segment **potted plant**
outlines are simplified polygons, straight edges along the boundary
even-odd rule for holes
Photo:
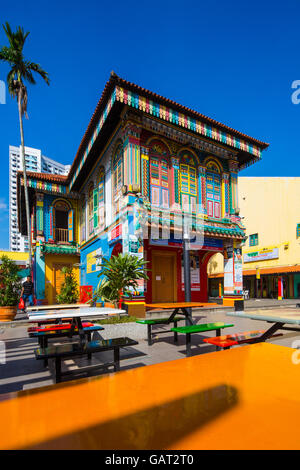
[[[79,297],[79,293],[77,279],[76,281],[75,275],[71,266],[66,266],[61,269],[64,275],[64,280],[61,287],[60,293],[56,297],[57,302],[60,304],[72,304],[77,302]]]
[[[102,278],[94,294],[94,300],[99,298],[112,304],[116,308],[120,308],[121,299],[123,295],[132,298],[133,294],[138,288],[138,281],[142,279],[147,281],[148,277],[145,271],[145,267],[146,261],[128,253],[115,255],[114,255],[109,259],[103,258],[100,267],[102,268],[98,276]]]
[[[5,255],[1,257],[0,274],[0,321],[11,321],[15,318],[17,311],[17,306],[19,301],[21,288],[21,280],[18,274],[20,270],[13,260],[12,260]]]

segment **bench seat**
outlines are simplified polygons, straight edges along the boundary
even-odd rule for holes
[[[28,333],[37,332],[56,331],[66,329],[70,329],[71,327],[71,323],[66,323],[64,324],[53,324],[48,326],[38,327],[30,327],[27,329]],[[84,327],[90,327],[95,325],[91,322],[83,322],[82,325]]]
[[[191,351],[191,335],[195,333],[201,333],[211,331],[216,331],[216,336],[220,336],[221,329],[226,328],[233,327],[233,324],[227,324],[220,322],[213,323],[201,324],[196,325],[192,325],[181,327],[177,327],[171,328],[171,331],[184,334],[186,335],[186,355],[190,357]]]
[[[251,331],[240,333],[233,334],[229,335],[218,336],[213,338],[207,338],[203,339],[204,342],[210,344],[214,345],[218,348],[228,349],[233,346],[238,345],[249,342],[254,339],[259,337],[266,332],[263,330],[254,330],[256,331]],[[281,334],[275,334],[271,338],[283,335]]]
[[[46,348],[48,345],[48,339],[51,338],[65,337],[75,335],[78,335],[78,328],[76,327],[73,331],[71,335],[71,328],[68,328],[56,330],[57,329],[42,331],[38,331],[29,333],[29,337],[34,337],[38,338],[40,346]],[[91,341],[91,334],[96,331],[104,330],[103,326],[97,325],[91,325],[93,326],[83,327],[83,331],[86,336],[87,334],[88,341]]]
[[[153,342],[152,339],[152,326],[159,325],[164,325],[172,323],[174,323],[174,326],[177,327],[177,322],[185,320],[185,316],[175,316],[171,321],[169,320],[171,319],[167,318],[149,319],[137,320],[136,323],[143,324],[147,325],[147,331],[148,345],[151,346]],[[176,343],[178,340],[177,332],[174,332],[174,342]],[[172,330],[165,330],[158,332],[156,330],[156,334],[160,334],[165,333],[170,331]]]
[[[110,350],[114,350],[114,361],[111,363],[98,365],[101,367],[105,367],[113,365],[116,372],[120,369],[120,348],[132,346],[138,344],[138,342],[127,337],[121,337],[105,340],[92,341],[81,343],[69,343],[56,346],[51,346],[44,348],[39,348],[35,350],[35,355],[36,359],[41,360],[55,359],[56,383],[61,381],[62,372],[61,371],[61,361],[64,359],[77,356],[87,355],[90,360],[91,354]],[[67,371],[63,375],[71,374],[73,371]]]

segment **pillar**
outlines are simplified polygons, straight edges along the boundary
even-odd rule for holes
[[[230,212],[230,207],[229,188],[229,174],[227,173],[223,173],[222,176],[222,218],[226,218],[229,216]]]
[[[203,166],[199,166],[198,169],[198,189],[199,197],[200,213],[205,214],[207,213],[206,208],[206,168]]]
[[[224,242],[224,286],[223,305],[230,306],[234,306],[235,300],[243,300],[242,293],[243,285],[242,262],[242,253],[241,246],[239,241],[229,240]]]
[[[44,241],[44,194],[42,193],[36,193],[36,240],[39,241],[39,240]]]
[[[278,276],[278,300],[282,300],[283,298],[283,280],[282,276]]]
[[[238,207],[238,186],[237,182],[238,174],[238,162],[234,160],[230,160],[229,162],[230,180],[230,186],[229,190],[230,196],[230,214],[234,215]]]

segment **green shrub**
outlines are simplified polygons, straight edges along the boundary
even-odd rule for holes
[[[21,280],[18,274],[20,270],[13,260],[9,259],[7,256],[3,255],[1,258],[2,263],[0,266],[0,306],[17,306],[20,298],[21,284]]]
[[[72,267],[62,267],[62,271],[64,275],[64,280],[62,284],[60,293],[56,297],[57,302],[60,304],[69,304],[76,303],[79,298],[79,293],[78,284]]]

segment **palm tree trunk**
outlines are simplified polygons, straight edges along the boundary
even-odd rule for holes
[[[29,258],[29,263],[30,275],[32,270],[32,257],[31,234],[31,226],[30,219],[29,202],[27,182],[26,164],[25,155],[24,137],[23,124],[21,108],[21,93],[19,90],[18,95],[18,102],[19,120],[20,126],[21,144],[22,160],[23,168],[24,182],[25,204],[26,209],[27,229],[28,236]]]

